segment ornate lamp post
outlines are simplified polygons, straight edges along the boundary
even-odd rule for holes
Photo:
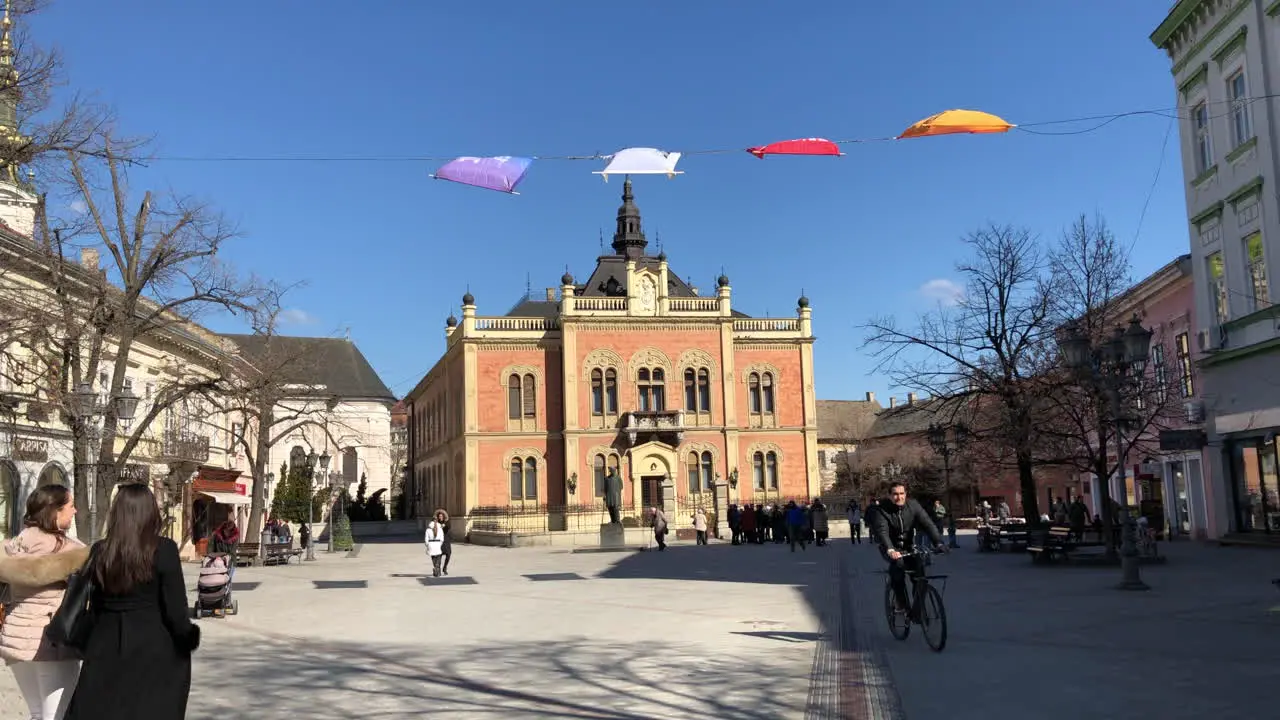
[[[316,561],[314,549],[315,544],[314,509],[314,497],[316,489],[316,476],[324,478],[331,458],[327,451],[318,456],[313,450],[307,456],[307,466],[313,469],[310,485],[310,491],[307,498],[310,535],[305,557],[306,561]],[[318,474],[314,469],[319,468]],[[332,528],[329,533],[332,535]]]
[[[949,427],[938,423],[933,423],[928,428],[927,437],[930,444],[935,453],[942,457],[944,465],[944,483],[947,506],[951,505],[951,461],[952,457],[962,452],[967,441],[968,427],[962,423],[955,423]],[[956,527],[955,514],[948,506],[948,528],[949,546],[954,549],[959,547],[956,538]]]
[[[1095,345],[1076,323],[1067,324],[1057,340],[1066,367],[1076,373],[1082,385],[1096,394],[1106,395],[1116,438],[1117,465],[1123,529],[1121,554],[1122,581],[1118,587],[1125,590],[1145,590],[1150,588],[1141,580],[1136,538],[1136,520],[1129,511],[1127,493],[1123,484],[1125,457],[1122,405],[1126,393],[1136,387],[1140,392],[1143,372],[1149,357],[1152,332],[1144,327],[1135,313],[1126,328],[1117,327],[1109,338]],[[1103,487],[1102,498],[1104,507],[1101,513],[1108,555],[1114,554],[1109,478],[1098,478]],[[1105,455],[1105,447],[1100,450]]]
[[[87,452],[93,458],[86,465],[86,486],[88,491],[89,513],[89,534],[91,540],[98,538],[97,470],[100,447],[94,447],[102,437],[98,422],[108,410],[106,403],[102,402],[90,382],[81,382],[69,396],[69,410],[81,427],[82,436],[91,441]],[[127,429],[131,426],[140,399],[127,386],[112,399],[114,413],[120,426]],[[114,445],[109,449],[114,458]]]

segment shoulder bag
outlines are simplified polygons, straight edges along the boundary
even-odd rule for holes
[[[51,618],[47,631],[50,639],[54,644],[78,650],[83,650],[91,634],[96,617],[96,613],[92,603],[96,589],[96,583],[93,577],[94,555],[91,551],[89,559],[82,568],[68,577],[67,585],[61,605]]]

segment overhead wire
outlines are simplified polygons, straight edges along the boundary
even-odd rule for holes
[[[370,163],[426,162],[450,162],[467,153],[450,154],[358,155],[172,155],[159,154],[149,157],[146,161],[161,162],[362,162]],[[1044,120],[1014,125],[1013,130],[1039,136],[1069,136],[1089,134],[1103,129],[1120,120],[1144,116],[1164,117],[1173,120],[1189,120],[1194,109],[1186,106],[1168,108],[1152,108],[1068,118]],[[1280,98],[1280,94],[1268,94],[1236,99],[1204,102],[1206,108],[1223,104],[1227,108],[1222,112],[1207,113],[1208,120],[1227,116],[1239,106],[1248,106],[1260,101]],[[534,154],[526,156],[539,161],[600,161],[612,157],[611,153],[594,152],[571,154]],[[684,157],[732,154],[745,152],[747,147],[688,149],[679,151]],[[850,138],[831,141],[840,146],[880,143],[898,140],[898,136],[874,136],[862,138]],[[1044,127],[1091,123],[1088,127],[1066,130],[1049,130]]]

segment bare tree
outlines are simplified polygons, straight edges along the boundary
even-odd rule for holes
[[[1080,216],[1065,232],[1051,255],[1050,266],[1053,281],[1054,315],[1056,327],[1071,325],[1087,339],[1094,351],[1090,367],[1082,369],[1061,368],[1042,377],[1040,439],[1036,450],[1041,462],[1067,466],[1096,476],[1102,505],[1099,509],[1106,537],[1112,537],[1113,506],[1109,478],[1122,476],[1127,455],[1155,450],[1160,430],[1171,427],[1179,408],[1163,367],[1121,366],[1106,357],[1108,348],[1133,313],[1143,310],[1125,297],[1131,289],[1129,261],[1125,252],[1103,219]],[[1164,351],[1156,358],[1173,356],[1173,348],[1166,346],[1167,338],[1157,329],[1152,339]]]
[[[895,384],[930,394],[956,418],[965,412],[973,439],[1009,449],[1019,477],[1024,514],[1031,520],[1039,516],[1034,474],[1036,431],[1037,378],[1052,361],[1052,299],[1044,278],[1048,260],[1037,238],[1025,229],[991,224],[968,235],[964,241],[973,256],[956,267],[964,279],[965,292],[953,307],[940,307],[919,317],[915,328],[903,329],[891,316],[864,324],[867,344],[878,361],[877,370],[887,373]]]
[[[94,510],[106,506],[117,477],[140,446],[145,457],[158,455],[153,425],[164,416],[167,442],[195,426],[211,424],[210,400],[222,392],[237,368],[219,338],[196,325],[194,320],[211,311],[252,312],[258,304],[258,284],[242,280],[217,257],[224,242],[235,235],[225,220],[208,206],[184,197],[159,197],[148,191],[133,197],[127,175],[132,156],[119,151],[110,131],[95,132],[91,151],[67,150],[65,156],[68,178],[85,210],[78,222],[70,218],[55,227],[44,201],[38,207],[34,257],[27,274],[38,281],[21,305],[27,314],[29,330],[22,342],[26,357],[43,380],[40,399],[59,410],[74,437],[76,503],[79,508],[78,533],[88,538],[98,531]],[[125,391],[131,355],[138,343],[163,344],[176,354],[129,428],[122,427],[115,403],[109,401]],[[94,387],[104,398],[101,430],[91,425],[77,412],[77,389]],[[82,244],[81,264],[67,258],[76,243]],[[97,470],[91,502],[88,468]],[[170,410],[194,404],[194,408],[181,414]]]
[[[335,448],[339,448],[343,430],[353,434],[355,430],[333,415],[340,399],[324,390],[313,390],[311,381],[318,369],[316,356],[306,351],[305,345],[293,342],[278,333],[279,317],[283,307],[281,301],[286,291],[275,287],[268,289],[253,316],[253,334],[239,341],[240,356],[245,368],[225,389],[220,401],[221,410],[241,419],[242,430],[231,438],[234,446],[246,455],[254,479],[248,533],[251,538],[260,532],[266,504],[266,474],[274,468],[269,466],[271,449],[278,443],[307,429],[320,432]]]

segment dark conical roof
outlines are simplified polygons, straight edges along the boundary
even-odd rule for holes
[[[626,176],[622,197],[622,205],[618,208],[616,228],[613,238],[612,246],[616,254],[635,259],[643,257],[647,242],[642,230],[640,210],[635,204],[630,177]]]

